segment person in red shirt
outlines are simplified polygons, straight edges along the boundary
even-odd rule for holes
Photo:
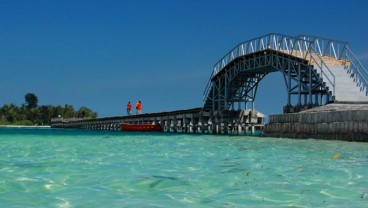
[[[130,115],[131,115],[132,105],[130,101],[129,101],[127,105],[127,114]]]
[[[142,105],[141,101],[137,101],[136,104],[136,114],[138,115],[142,113]]]

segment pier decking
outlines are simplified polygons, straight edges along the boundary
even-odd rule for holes
[[[263,129],[264,121],[263,122],[264,115],[258,112],[249,110],[237,111],[225,111],[209,113],[204,111],[200,108],[192,108],[194,109],[181,110],[168,112],[152,113],[137,115],[109,117],[94,119],[59,118],[53,118],[51,126],[53,128],[71,128],[78,129],[101,130],[120,130],[120,123],[143,124],[160,124],[162,131],[167,132],[198,133],[229,134],[236,134],[240,135],[245,134],[250,134],[254,135],[256,129]]]

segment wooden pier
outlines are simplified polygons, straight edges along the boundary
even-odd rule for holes
[[[254,135],[256,130],[263,129],[264,123],[264,115],[258,112],[250,110],[228,111],[220,111],[208,112],[202,111],[202,108],[196,108],[192,109],[182,110],[167,112],[151,113],[136,115],[100,118],[94,119],[68,118],[53,118],[51,122],[51,128],[67,128],[93,130],[109,130],[120,131],[120,123],[143,124],[160,124],[163,132],[194,133],[221,134],[246,135]]]

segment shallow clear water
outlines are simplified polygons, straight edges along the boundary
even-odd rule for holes
[[[0,207],[368,207],[368,144],[336,141],[300,140],[234,136],[193,135],[185,134],[156,134],[44,129],[26,129],[0,128]]]

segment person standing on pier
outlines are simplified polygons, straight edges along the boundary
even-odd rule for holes
[[[130,101],[129,101],[127,105],[127,114],[130,115],[131,115],[132,105]]]
[[[137,101],[136,104],[136,114],[138,115],[142,113],[142,105],[141,101]]]

